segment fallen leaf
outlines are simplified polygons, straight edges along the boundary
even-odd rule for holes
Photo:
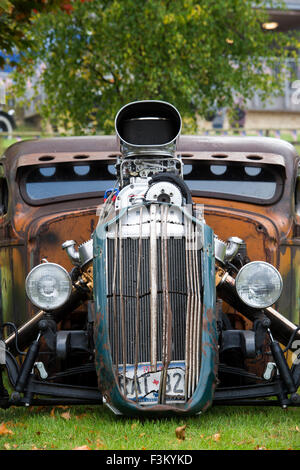
[[[85,445],[81,446],[80,446],[73,449],[74,450],[92,450],[89,446]]]
[[[219,433],[215,433],[212,437],[212,439],[216,442],[220,440],[221,438],[221,434]]]
[[[43,411],[41,410],[45,410],[46,407],[44,406],[37,406],[39,407],[35,407],[35,411],[38,412]]]
[[[187,425],[182,426],[178,427],[177,427],[175,431],[175,432],[177,439],[182,440],[186,439],[185,438],[185,430]]]
[[[296,424],[296,431],[300,432],[300,430],[298,426]]]
[[[236,444],[238,446],[242,445],[247,443],[247,441],[243,440],[245,441],[241,441]]]
[[[143,433],[142,433],[139,435],[139,437],[143,437],[147,434]]]
[[[63,412],[60,416],[64,419],[67,420],[67,421],[71,419],[71,416],[69,411],[68,411],[64,413]]]
[[[131,426],[131,430],[133,430],[137,425],[137,423],[133,423]]]
[[[96,446],[98,449],[103,447],[106,445],[99,439],[97,439],[96,444]]]
[[[36,411],[34,412],[39,412],[44,409],[45,409],[45,406],[30,406],[29,409],[30,412]]]
[[[15,433],[9,429],[7,429],[6,425],[3,421],[0,425],[0,435],[13,434]]]
[[[266,447],[257,445],[255,448],[255,450],[267,450],[267,448]]]
[[[10,449],[10,444],[9,443],[5,443],[4,446],[5,449],[8,450]]]
[[[56,409],[60,408],[63,409],[69,409],[70,407],[66,405],[58,405],[53,408],[52,409],[50,413],[51,418],[52,417],[55,417],[55,413]]]

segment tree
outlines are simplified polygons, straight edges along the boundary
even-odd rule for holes
[[[4,66],[7,60],[12,65],[16,65],[9,58],[9,54],[13,53],[15,48],[17,48],[21,51],[31,46],[28,36],[26,34],[27,29],[31,27],[34,20],[34,16],[38,13],[47,13],[55,11],[59,8],[63,11],[69,12],[72,7],[70,3],[66,0],[0,0],[0,51],[8,56],[7,58],[0,56],[0,68]]]
[[[41,111],[44,116],[59,125],[70,127],[77,133],[83,132],[91,122],[95,131],[111,132],[114,127],[114,116],[121,106],[131,101],[142,99],[159,99],[168,101],[177,106],[183,117],[185,131],[195,130],[196,114],[204,115],[213,106],[232,106],[235,95],[250,99],[256,90],[260,90],[263,99],[281,88],[280,77],[274,77],[270,71],[279,58],[295,53],[295,45],[286,34],[265,32],[260,25],[267,19],[267,13],[258,8],[261,4],[260,0],[203,0],[199,2],[192,0],[96,0],[89,1],[73,0],[71,16],[60,10],[54,14],[36,15],[33,27],[27,31],[26,38],[31,44],[21,60],[16,77],[17,91],[23,94],[28,78],[34,76],[39,67],[39,82],[44,88],[47,99]]]

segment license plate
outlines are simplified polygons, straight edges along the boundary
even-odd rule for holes
[[[119,365],[119,384],[122,392],[127,398],[140,403],[151,404],[157,403],[160,384],[162,377],[162,363],[157,363],[157,371],[151,373],[151,368],[149,363],[139,363],[138,366],[136,380],[134,378],[134,365],[130,364],[126,364],[126,377],[125,382],[126,393],[124,393],[123,365]],[[182,361],[172,361],[169,365],[167,373],[166,384],[166,403],[177,402],[184,402],[185,400],[184,386],[185,380],[185,363]]]

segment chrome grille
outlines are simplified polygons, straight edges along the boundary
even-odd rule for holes
[[[128,391],[128,381],[133,384],[135,399],[141,401],[138,384],[139,371],[142,364],[147,365],[147,372],[154,374],[161,369],[160,382],[157,394],[157,403],[164,403],[173,399],[168,394],[168,372],[176,362],[184,365],[184,392],[180,401],[184,401],[191,396],[198,382],[201,360],[202,297],[201,250],[196,248],[195,224],[186,220],[185,235],[180,237],[168,237],[167,229],[168,215],[168,206],[151,205],[152,213],[149,236],[142,237],[141,222],[137,229],[137,238],[122,238],[120,221],[116,226],[114,238],[107,238],[107,303],[111,352],[117,378],[124,394],[132,397]],[[157,223],[154,212],[161,210],[161,220]],[[125,379],[130,369],[133,380]]]

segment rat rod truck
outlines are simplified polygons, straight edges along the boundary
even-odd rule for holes
[[[0,403],[2,407],[45,404],[107,404],[116,414],[137,415],[199,414],[213,404],[299,406],[300,365],[300,191],[299,158],[293,146],[279,139],[248,137],[210,137],[181,135],[181,116],[173,105],[160,101],[142,101],[127,104],[119,112],[115,119],[116,136],[64,137],[19,142],[9,147],[0,160],[0,356],[1,372],[7,373],[11,391],[0,381]]]

